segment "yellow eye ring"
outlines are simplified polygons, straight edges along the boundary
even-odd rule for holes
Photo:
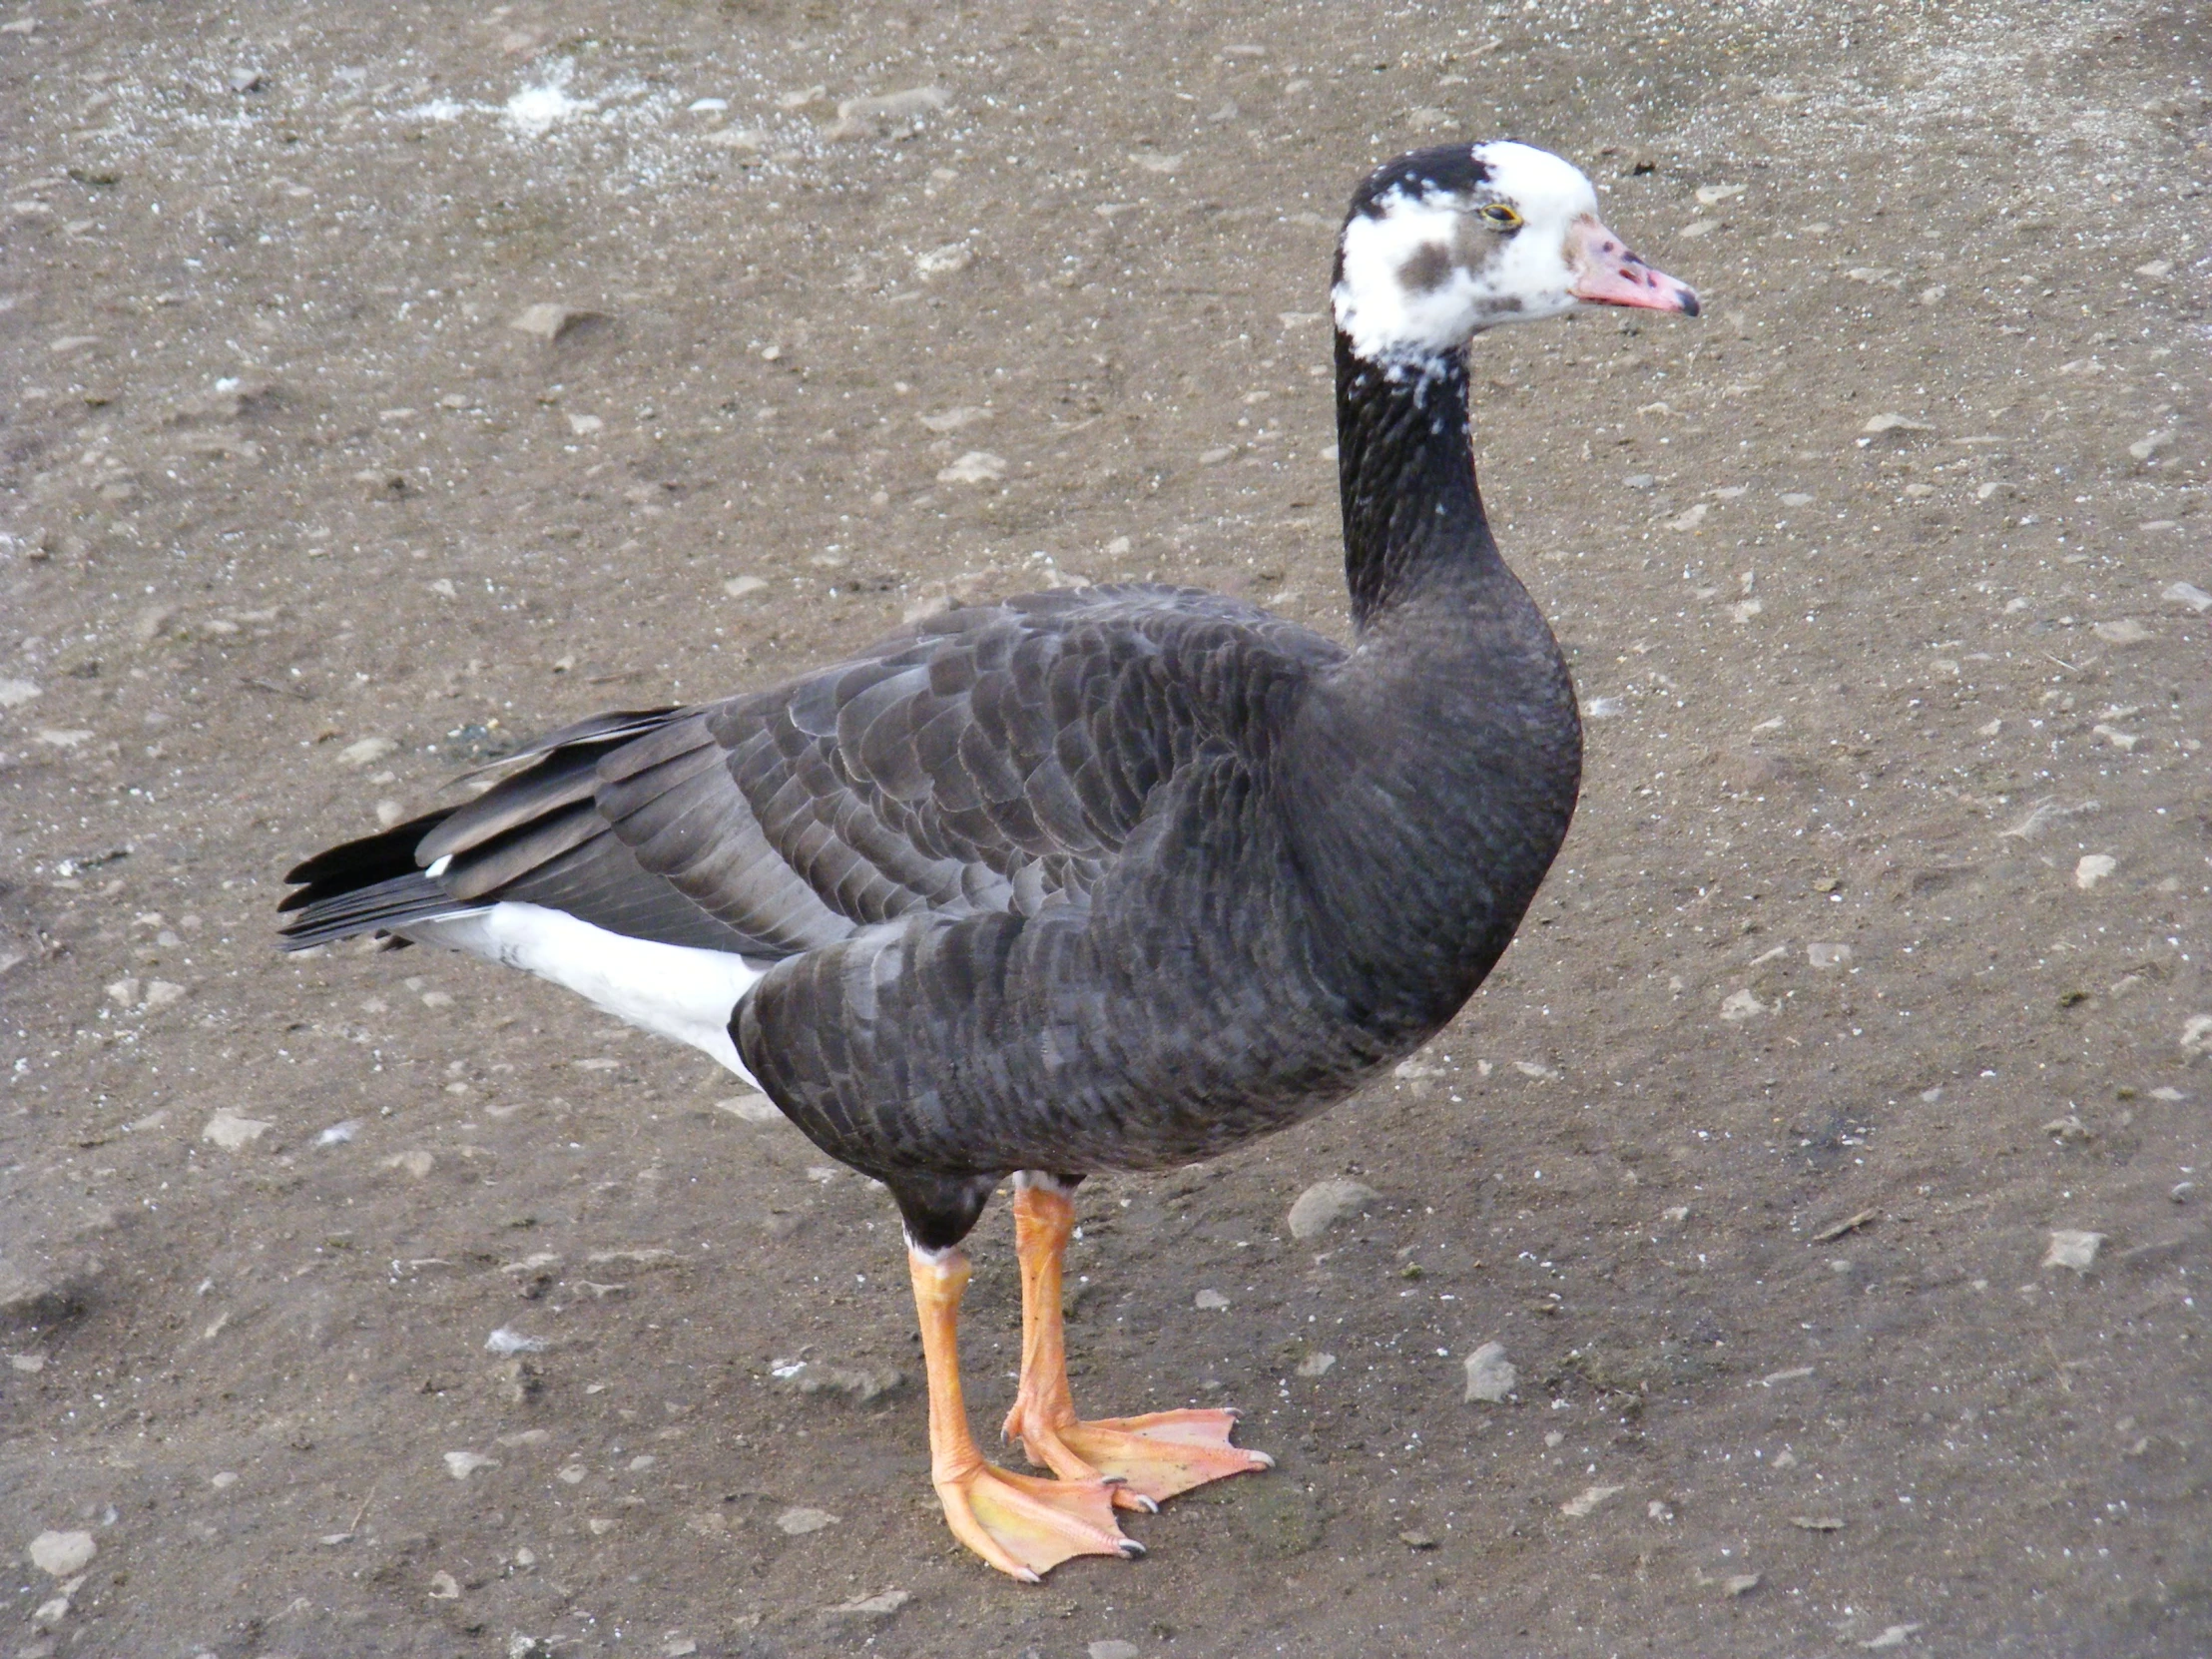
[[[1503,232],[1517,230],[1523,223],[1521,215],[1514,208],[1502,203],[1492,203],[1479,210],[1479,216],[1489,228]]]

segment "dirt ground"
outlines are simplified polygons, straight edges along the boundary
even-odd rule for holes
[[[0,29],[0,1543],[11,1563],[0,1655],[1025,1655],[2212,1654],[2212,1375],[2205,1324],[2212,986],[2212,514],[2206,508],[2212,30],[2201,8],[2116,4],[1037,6],[527,0],[494,8],[5,0]],[[827,660],[924,605],[1075,580],[1153,576],[1225,589],[1342,633],[1325,279],[1340,205],[1368,165],[1418,143],[1517,135],[1590,170],[1616,229],[1706,296],[1701,319],[1585,315],[1478,345],[1478,460],[1501,540],[1571,649],[1589,716],[1589,781],[1572,838],[1513,951],[1460,1021],[1389,1083],[1314,1124],[1198,1170],[1089,1185],[1072,1270],[1078,1399],[1098,1413],[1230,1400],[1281,1465],[1132,1519],[1145,1562],[1078,1561],[1024,1590],[953,1546],[928,1493],[918,1358],[892,1208],[711,1070],[539,984],[428,950],[276,955],[273,908],[296,856],[444,800],[459,769],[586,712],[722,693]],[[1010,1398],[1018,1291],[1003,1204],[980,1227],[964,1338],[978,1426]],[[1318,1238],[1290,1236],[1292,1199],[1342,1175],[1377,1195]],[[1496,1342],[1518,1374],[1505,1400],[1466,1400],[1468,1358]]]

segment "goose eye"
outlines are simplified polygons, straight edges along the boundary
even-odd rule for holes
[[[1522,216],[1513,208],[1502,203],[1492,203],[1480,209],[1479,217],[1491,229],[1503,232],[1516,231],[1522,224]]]

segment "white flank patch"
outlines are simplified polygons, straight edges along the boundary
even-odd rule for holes
[[[738,1056],[727,1026],[736,1004],[765,971],[733,953],[641,940],[612,932],[548,907],[509,901],[478,910],[412,923],[399,930],[408,938],[461,951],[536,974],[577,993],[616,1018],[704,1051],[748,1084],[759,1087]]]
[[[1596,214],[1595,192],[1583,174],[1556,156],[1521,144],[1502,142],[1475,147],[1474,155],[1490,169],[1489,185],[1479,197],[1421,196],[1400,190],[1385,198],[1381,216],[1353,215],[1343,234],[1343,276],[1332,293],[1336,320],[1362,358],[1388,363],[1428,358],[1459,347],[1478,329],[1507,321],[1538,320],[1574,308],[1565,249],[1567,233],[1577,219]],[[1509,237],[1481,230],[1481,246],[1495,249],[1478,273],[1456,264],[1436,285],[1419,287],[1405,279],[1406,268],[1428,250],[1452,251],[1459,244],[1466,216],[1489,201],[1500,201],[1519,211],[1524,224]]]

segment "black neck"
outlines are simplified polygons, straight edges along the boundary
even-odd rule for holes
[[[1543,617],[1500,557],[1480,506],[1469,444],[1465,370],[1456,353],[1393,373],[1357,358],[1339,335],[1340,468],[1349,582],[1360,647],[1308,699],[1283,754],[1288,798],[1299,803],[1288,830],[1302,868],[1330,873],[1315,880],[1318,916],[1347,996],[1364,1007],[1359,1019],[1402,1048],[1450,1018],[1502,951],[1564,835],[1578,789],[1579,729],[1570,677]]]
[[[1502,568],[1480,501],[1470,449],[1465,364],[1458,351],[1388,368],[1361,358],[1341,330],[1336,334],[1340,487],[1353,620],[1361,632],[1383,613],[1405,602],[1441,574],[1465,575],[1482,567]]]

